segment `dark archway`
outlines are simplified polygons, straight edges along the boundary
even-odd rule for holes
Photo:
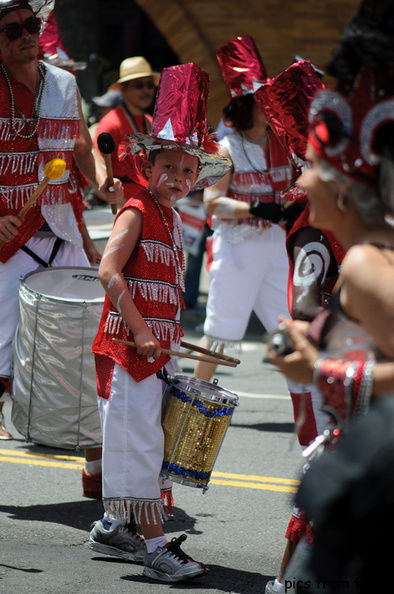
[[[135,55],[143,55],[152,65],[153,69],[159,71],[165,67],[179,63],[178,57],[171,49],[166,40],[143,10],[132,0],[68,0],[56,0],[55,14],[64,44],[73,60],[87,61],[88,65],[86,69],[77,73],[78,84],[82,95],[88,102],[93,96],[103,93],[112,82],[117,79],[120,61]]]

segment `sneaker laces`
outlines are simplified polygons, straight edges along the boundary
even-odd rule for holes
[[[208,572],[208,569],[203,563],[195,561],[195,560],[184,552],[180,547],[181,543],[187,539],[187,534],[183,534],[177,538],[173,538],[170,543],[166,545],[167,550],[169,550],[170,554],[180,561],[181,564],[185,564],[189,562],[197,563],[203,568],[205,572]]]
[[[181,543],[187,539],[187,534],[183,534],[176,538],[174,537],[166,546],[166,547],[174,557],[178,558],[179,561],[183,564],[185,564],[191,560],[193,561],[180,547]]]

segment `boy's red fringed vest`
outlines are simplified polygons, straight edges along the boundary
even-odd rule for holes
[[[172,243],[167,228],[163,222],[158,208],[148,191],[140,187],[134,198],[129,199],[120,212],[129,207],[137,208],[143,214],[142,234],[133,257],[129,259],[123,270],[123,275],[127,283],[132,299],[148,326],[163,348],[170,348],[171,343],[179,343],[183,334],[178,318],[182,302],[181,287],[177,277],[177,264]],[[138,355],[133,347],[112,341],[112,337],[133,342],[133,335],[106,294],[98,332],[93,344],[92,350],[96,355],[96,365],[99,395],[108,399],[113,367],[115,362],[127,371],[136,382],[140,381],[160,370],[169,360],[169,356],[164,354],[150,364],[146,357]],[[163,212],[175,218],[174,224],[179,233],[174,233],[172,220],[167,221],[176,242],[179,262],[183,260],[180,216],[172,209],[161,207]]]

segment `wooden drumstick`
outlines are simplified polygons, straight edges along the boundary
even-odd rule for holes
[[[199,361],[217,364],[230,367],[236,367],[237,365],[235,363],[216,359],[205,356],[199,357],[198,355],[194,355],[186,353],[182,353],[178,351],[175,351],[167,349],[160,349],[162,353],[179,357],[191,359]],[[113,338],[112,339],[113,341],[122,343],[128,345],[132,347],[136,347],[136,344],[134,342]]]
[[[211,356],[211,357],[234,363],[237,365],[240,364],[240,360],[232,357],[227,356],[221,353],[216,352],[209,349],[206,349],[197,345],[191,344],[181,340],[181,346],[185,348]]]
[[[44,177],[33,193],[32,195],[17,214],[16,216],[21,222],[27,213],[39,197],[50,181],[59,179],[64,173],[66,168],[66,162],[62,159],[56,158],[46,163],[44,170]],[[0,240],[0,251],[7,242]]]
[[[105,163],[107,171],[108,185],[109,189],[113,184],[113,171],[112,164],[111,155],[115,149],[115,144],[111,133],[104,132],[98,135],[97,140],[98,147],[103,156]],[[117,213],[117,204],[111,204],[111,209],[113,214]]]

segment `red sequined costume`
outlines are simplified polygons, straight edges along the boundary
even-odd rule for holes
[[[123,271],[132,299],[149,327],[163,348],[170,348],[171,343],[179,343],[183,334],[179,322],[179,313],[182,301],[181,294],[181,283],[177,276],[176,258],[173,245],[167,229],[161,218],[160,212],[148,190],[136,185],[138,189],[133,198],[129,199],[121,211],[130,207],[137,208],[143,214],[143,223],[141,239],[132,258],[128,261]],[[106,296],[98,333],[93,345],[93,352],[96,353],[98,385],[98,392],[101,397],[108,398],[113,368],[115,362],[128,372],[134,380],[138,382],[162,369],[171,357],[163,354],[152,363],[148,363],[146,357],[140,356],[127,345],[113,342],[112,338],[133,341],[133,335],[108,297]],[[179,262],[183,261],[180,221],[179,216],[174,210],[161,206],[161,210],[167,218],[167,222],[177,245],[177,257]]]
[[[0,70],[0,91],[2,99],[0,103],[0,216],[16,214],[31,196],[43,176],[44,164],[56,156],[66,160],[67,170],[59,180],[51,181],[24,219],[17,236],[3,247],[0,253],[0,303],[3,319],[0,329],[0,377],[10,377],[11,371],[12,343],[19,318],[18,293],[20,278],[40,267],[33,257],[18,249],[25,244],[45,262],[49,262],[57,236],[64,240],[53,262],[52,266],[89,266],[88,261],[82,249],[82,240],[71,204],[72,197],[69,191],[69,174],[75,142],[79,135],[80,117],[78,107],[76,80],[72,74],[50,65],[40,64],[43,76],[36,106],[39,120],[30,119],[36,99],[26,86],[8,77],[4,70]],[[37,234],[46,220],[50,228],[49,235]],[[14,99],[14,114],[11,107],[11,91]],[[28,119],[28,126],[19,111]],[[32,138],[23,138],[30,134]]]
[[[41,64],[45,79],[43,87],[39,114],[40,118],[36,134],[30,139],[17,136],[12,126],[26,136],[25,121],[20,115],[12,121],[10,94],[4,72],[0,73],[0,92],[2,99],[0,103],[0,216],[17,213],[33,193],[42,178],[45,164],[54,157],[64,159],[67,165],[65,174],[58,180],[50,182],[39,198],[36,204],[30,209],[21,226],[18,235],[1,250],[0,261],[5,262],[28,240],[34,235],[46,220],[54,233],[58,236],[75,244],[81,246],[81,241],[69,211],[70,196],[68,181],[75,141],[79,134],[79,116],[75,78],[69,73],[49,65]],[[22,84],[10,79],[15,104],[22,113],[30,113],[35,100],[34,95]],[[61,209],[52,210],[54,205],[63,205]]]

